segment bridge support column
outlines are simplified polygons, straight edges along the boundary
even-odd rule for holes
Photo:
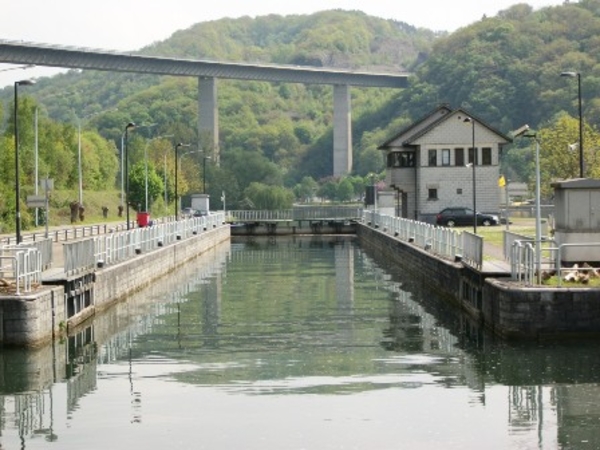
[[[333,141],[333,176],[343,176],[349,174],[352,169],[352,141],[351,118],[350,93],[350,89],[348,85],[334,85],[334,118]]]
[[[217,80],[213,77],[198,77],[198,115],[199,119],[198,128],[199,143],[200,147],[207,155],[211,157],[214,163],[218,165],[220,160],[219,141],[218,114],[217,87]]]

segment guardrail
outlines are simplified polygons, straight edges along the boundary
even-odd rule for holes
[[[16,294],[27,293],[31,291],[33,287],[41,282],[42,264],[42,259],[40,251],[36,248],[30,247],[24,247],[13,246],[9,247],[0,247],[0,284],[3,291]]]
[[[442,257],[454,260],[462,260],[467,264],[481,270],[483,262],[483,238],[467,232],[460,232],[450,228],[437,226],[427,223],[381,214],[375,211],[364,210],[363,221],[372,226],[401,240],[406,241]]]
[[[91,227],[80,228],[75,232],[62,234],[63,230],[56,231],[62,237],[76,239],[63,244],[64,266],[65,274],[70,275],[91,271],[105,264],[113,264],[145,251],[189,237],[202,231],[225,223],[225,214],[221,212],[201,217],[179,220],[167,219],[163,222],[147,227],[121,231],[115,231],[116,227],[100,225]],[[29,239],[18,245],[0,245],[0,290],[18,294],[30,292],[35,285],[41,283],[42,272],[50,267],[52,259],[52,248],[53,238]]]
[[[461,235],[462,236],[463,250],[462,258],[464,262],[480,271],[483,265],[483,238],[467,231],[463,231]]]
[[[597,267],[587,266],[579,266],[575,268],[562,265],[562,254],[565,249],[577,247],[600,247],[600,243],[596,242],[588,243],[571,243],[558,245],[555,241],[542,240],[540,243],[540,258],[539,265],[536,257],[535,240],[527,238],[522,240],[515,240],[512,245],[510,257],[511,274],[511,278],[529,286],[540,285],[543,280],[542,274],[545,270],[550,274],[556,274],[558,287],[562,285],[564,273],[576,270],[580,272],[587,272],[596,271]],[[554,246],[548,246],[547,243],[554,243]],[[538,266],[541,273],[538,277]]]
[[[362,218],[363,209],[358,207],[342,206],[331,206],[313,207],[308,206],[304,207],[296,207],[292,209],[280,210],[234,210],[228,211],[229,221],[240,222],[281,221],[304,220],[317,220],[340,219],[349,220]]]
[[[47,238],[45,231],[38,231],[22,234],[21,238],[22,240],[21,245],[38,242],[41,240],[49,239],[54,242],[66,241],[104,234],[109,232],[125,230],[127,229],[126,223],[119,222],[111,223],[82,226],[67,226],[52,230],[47,233]],[[16,245],[16,237],[11,235],[4,235],[0,237],[0,245]],[[137,226],[135,222],[131,222],[132,229]]]
[[[217,227],[225,222],[225,216],[222,212],[205,216],[166,222],[127,231],[115,232],[83,240],[66,243],[63,246],[65,261],[65,271],[66,275],[72,275],[85,271],[90,271],[97,267],[114,264],[132,257],[138,254],[152,250],[192,236],[208,229]]]

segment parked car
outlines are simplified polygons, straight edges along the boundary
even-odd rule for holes
[[[474,219],[473,209],[464,207],[450,207],[444,209],[437,214],[436,219],[436,224],[449,227],[460,226],[466,226],[473,225]],[[484,214],[477,212],[476,216],[477,224],[485,226],[497,225],[499,224],[499,220],[498,216],[489,214]]]
[[[184,218],[189,218],[193,217],[196,212],[197,211],[192,208],[188,207],[182,209],[180,215]]]

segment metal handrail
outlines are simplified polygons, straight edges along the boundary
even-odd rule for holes
[[[428,223],[386,215],[373,210],[364,210],[362,220],[369,225],[395,237],[400,240],[411,243],[438,256],[454,260],[459,257],[468,264],[481,268],[482,264],[483,240],[465,237],[465,233],[449,228],[436,226]],[[477,238],[479,236],[471,235]],[[465,247],[465,238],[467,242]]]

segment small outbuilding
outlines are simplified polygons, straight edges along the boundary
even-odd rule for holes
[[[585,263],[596,264],[600,263],[600,180],[580,178],[551,183],[554,190],[554,205],[555,209],[554,226],[554,238],[561,250],[560,258],[563,263]]]

